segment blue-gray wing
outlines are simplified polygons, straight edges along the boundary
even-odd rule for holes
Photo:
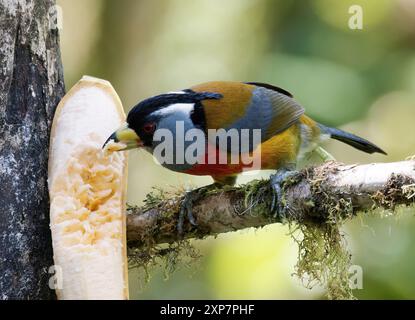
[[[304,113],[304,108],[300,105],[290,96],[280,90],[275,90],[262,86],[256,86],[252,93],[252,97],[249,105],[246,109],[245,115],[231,124],[225,129],[229,136],[234,136],[230,133],[238,133],[241,138],[239,149],[242,152],[253,151],[259,144],[284,131],[288,128],[295,124]],[[227,144],[219,144],[220,150],[226,146],[228,153],[231,145],[229,139]],[[218,138],[215,143],[218,144]]]

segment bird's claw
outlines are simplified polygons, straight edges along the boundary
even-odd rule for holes
[[[179,235],[183,235],[183,227],[185,219],[186,216],[191,225],[196,226],[197,226],[197,224],[193,215],[192,210],[193,203],[194,199],[194,191],[187,191],[182,201],[179,215],[178,219],[177,228]]]
[[[271,208],[271,212],[274,213],[273,216],[275,218],[279,217],[282,220],[288,217],[289,212],[290,208],[288,204],[284,204],[285,200],[283,194],[283,186],[286,181],[297,174],[297,171],[291,170],[280,170],[275,174],[270,177],[270,179],[273,191],[272,197]]]

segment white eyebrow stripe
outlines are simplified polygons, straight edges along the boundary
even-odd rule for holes
[[[186,92],[182,91],[170,91],[172,92],[168,92],[168,94],[186,94]]]
[[[193,111],[194,107],[194,103],[175,103],[177,104],[172,104],[155,112],[154,113],[154,114],[163,115],[169,114],[177,112],[184,113],[188,115]]]

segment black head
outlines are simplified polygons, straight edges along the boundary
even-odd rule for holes
[[[144,146],[148,147],[152,145],[153,135],[161,118],[168,115],[160,111],[174,104],[194,104],[194,109],[191,113],[192,122],[200,126],[204,126],[204,116],[203,109],[201,105],[201,100],[214,99],[219,99],[223,96],[217,93],[203,92],[195,92],[189,89],[182,91],[158,95],[142,101],[132,108],[127,117],[127,123],[129,128],[135,131],[135,132],[141,140]]]

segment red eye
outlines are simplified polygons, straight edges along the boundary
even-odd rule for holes
[[[143,126],[143,128],[144,132],[150,134],[154,132],[156,127],[156,124],[154,123],[148,123]]]

